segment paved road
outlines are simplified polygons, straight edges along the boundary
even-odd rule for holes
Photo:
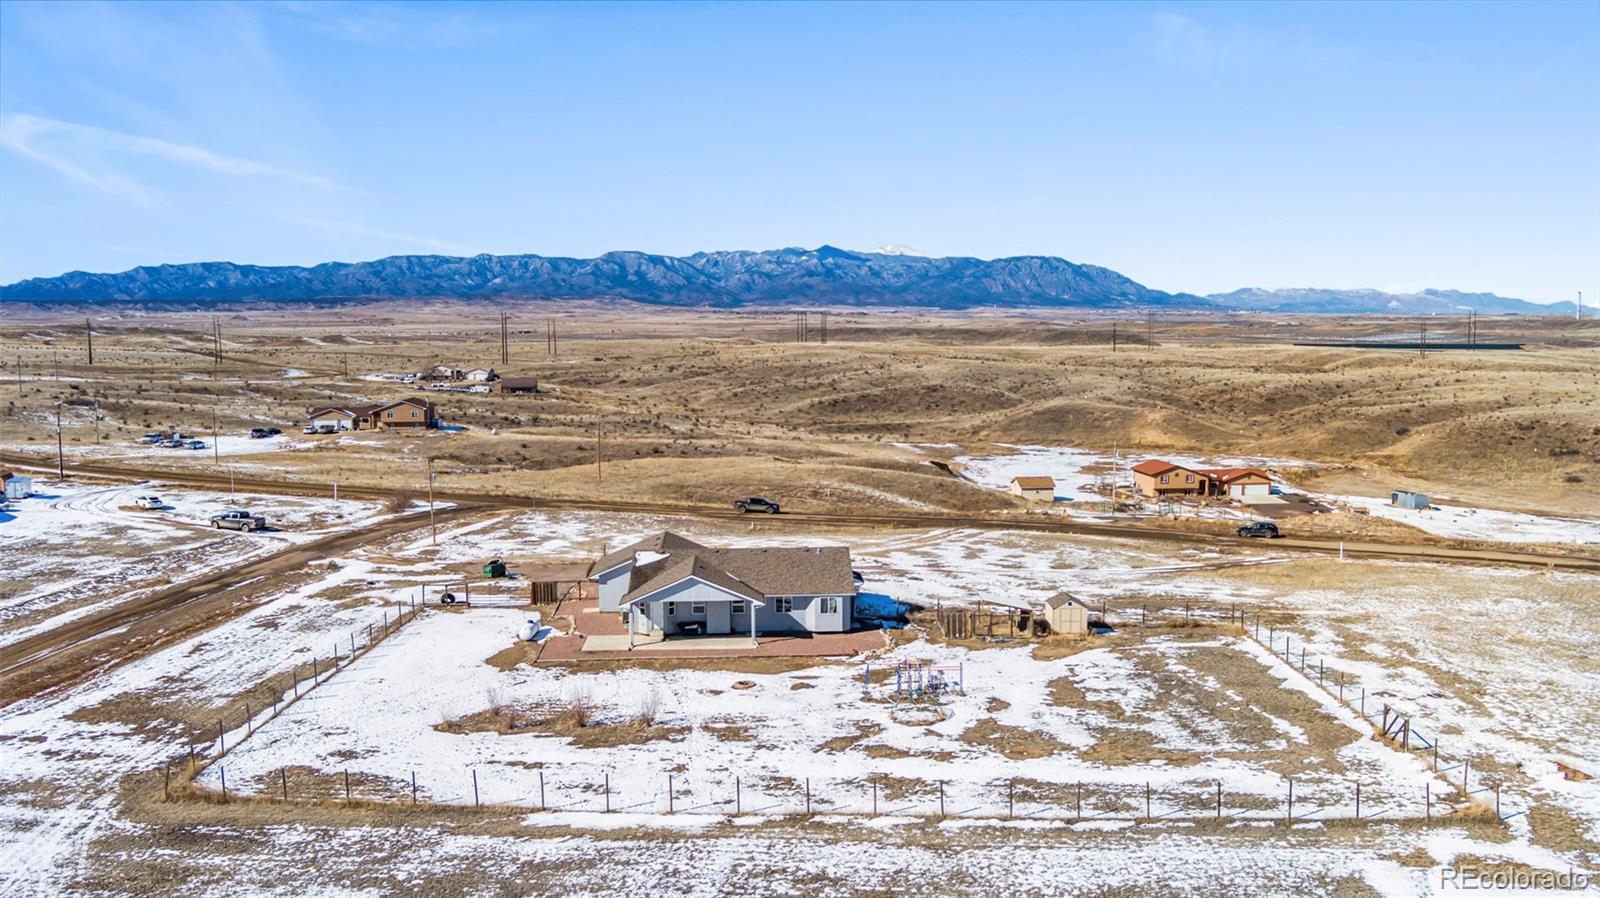
[[[894,528],[938,528],[943,527],[1048,532],[1210,545],[1255,545],[1261,541],[1146,525],[1089,522],[1058,517],[986,515],[928,512],[880,513],[789,513],[762,517],[763,522],[795,526],[837,525]],[[1338,554],[1341,550],[1350,557],[1380,557],[1469,564],[1508,565],[1600,572],[1600,558],[1571,554],[1551,554],[1470,546],[1460,548],[1435,545],[1288,537],[1269,541],[1272,549]],[[437,491],[434,498],[447,502],[504,508],[591,511],[729,519],[743,517],[730,507],[580,499],[546,498],[479,492]],[[174,484],[219,488],[229,486],[229,478],[202,471],[178,471],[142,467],[120,462],[84,462],[67,465],[69,473],[131,479],[151,479]],[[266,494],[327,496],[328,486],[273,479],[235,477],[233,482],[237,488]],[[398,494],[415,495],[413,490],[340,485],[340,494],[352,498],[386,499]],[[55,466],[37,456],[0,452],[0,463],[53,471]]]

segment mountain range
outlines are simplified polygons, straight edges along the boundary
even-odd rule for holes
[[[1572,304],[1541,305],[1497,296],[1431,290],[1401,295],[1369,290],[1244,290],[1209,296],[1156,291],[1109,269],[1048,256],[1023,256],[987,260],[965,257],[931,257],[899,245],[861,253],[824,245],[816,249],[704,252],[682,257],[635,252],[612,252],[590,259],[530,255],[396,256],[360,263],[330,262],[309,267],[242,265],[225,261],[146,266],[119,273],[70,272],[57,277],[28,279],[0,288],[0,301],[47,305],[190,307],[269,302],[333,302],[419,298],[486,299],[502,298],[618,299],[665,306],[725,308],[770,305],[820,305],[854,307],[909,307],[949,310],[984,307],[1092,309],[1153,308],[1270,311],[1305,313],[1455,313],[1470,307],[1484,313],[1570,314]]]

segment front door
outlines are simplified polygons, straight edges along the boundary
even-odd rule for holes
[[[713,635],[727,635],[731,633],[730,602],[708,602],[707,609],[707,633]]]

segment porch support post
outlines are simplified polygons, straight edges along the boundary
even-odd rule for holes
[[[634,648],[635,642],[635,624],[634,615],[636,610],[636,606],[630,605],[626,615],[626,624],[628,632],[628,646],[630,651]]]
[[[757,645],[756,638],[756,605],[753,600],[746,604],[749,609],[750,623],[750,636],[753,646]]]

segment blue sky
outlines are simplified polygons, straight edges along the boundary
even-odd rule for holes
[[[1549,301],[1600,295],[1600,3],[1516,4],[770,4],[35,4],[0,4],[0,280],[200,259],[295,265],[406,253],[591,255],[618,248],[679,254],[716,249],[904,244],[938,255],[1050,254],[1110,267],[1158,289],[1215,292],[1246,286],[1457,288]]]

